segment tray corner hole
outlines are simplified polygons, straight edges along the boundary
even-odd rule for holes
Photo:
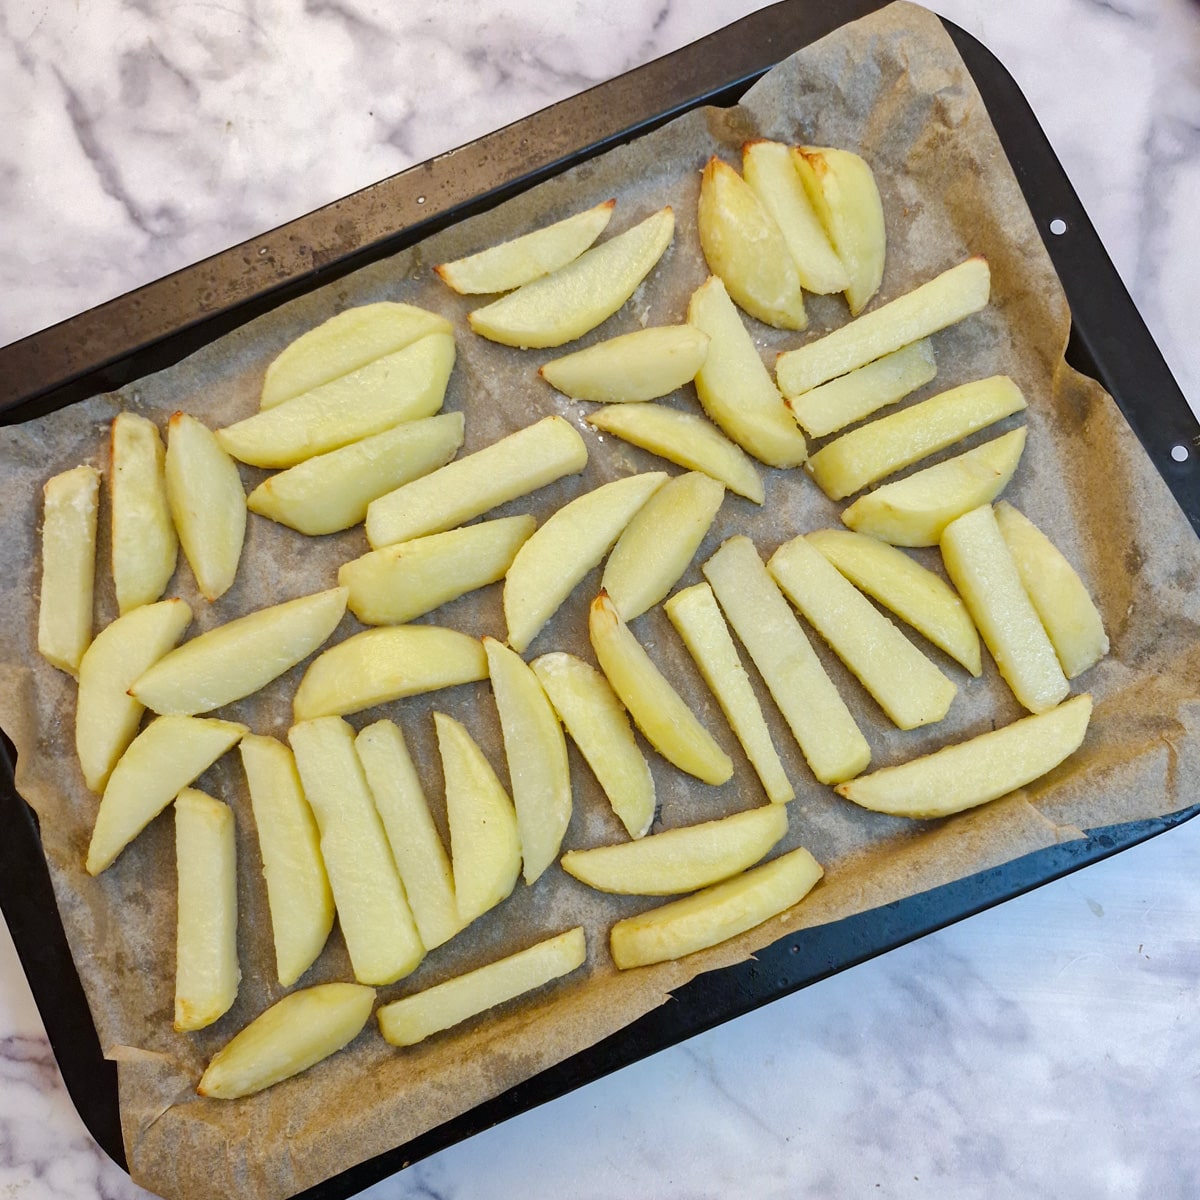
[[[1066,221],[1060,217],[1056,217],[1050,221],[1049,226],[1050,233],[1056,236],[1062,236],[1068,231],[1068,225]]]
[[[1181,464],[1187,461],[1191,457],[1191,453],[1188,447],[1184,443],[1179,443],[1171,447],[1170,454],[1173,461]]]

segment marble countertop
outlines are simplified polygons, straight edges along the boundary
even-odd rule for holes
[[[365,1193],[369,1197],[701,1197],[1142,1198],[1192,1200],[1200,1194],[1200,819],[1112,859],[777,1002],[421,1162]],[[753,0],[574,1],[568,5],[516,0],[490,7],[450,0],[414,7],[348,0],[156,4],[153,0],[100,0],[84,5],[0,2],[0,230],[0,341],[2,345],[665,53],[761,7]],[[987,43],[1021,84],[1192,407],[1200,413],[1200,222],[1200,7],[1188,0],[945,0],[933,6]],[[13,1200],[120,1200],[145,1195],[95,1147],[66,1096],[7,931],[0,927],[0,1197]]]

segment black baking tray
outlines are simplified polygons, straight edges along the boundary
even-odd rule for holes
[[[0,424],[24,420],[162,369],[273,307],[388,255],[701,104],[732,105],[769,67],[842,24],[883,6],[866,0],[813,4],[806,0],[784,0],[661,59],[124,296],[0,349]],[[784,938],[745,963],[699,976],[675,992],[671,1000],[615,1034],[459,1117],[302,1193],[306,1200],[340,1200],[432,1153],[724,1021],[1150,838],[1199,814],[1198,803],[1165,818],[1094,829],[1083,839],[1048,848],[962,880],[850,918]],[[1113,397],[1198,535],[1200,531],[1200,427],[1125,289],[1026,100],[1001,63],[969,33],[943,21],[976,81],[1067,294],[1073,318],[1067,361],[1099,381]],[[14,748],[2,738],[0,752],[0,903],[71,1098],[97,1143],[124,1168],[115,1065],[103,1058],[57,910],[34,815],[14,789]]]

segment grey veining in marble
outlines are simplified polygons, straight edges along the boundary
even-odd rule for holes
[[[374,1200],[539,1198],[876,1197],[930,1200],[1191,1200],[1200,1195],[1200,820],[1153,842],[716,1029],[413,1166],[369,1191]],[[366,0],[231,0],[219,3],[96,0],[80,5],[0,2],[0,344],[61,319],[689,42],[757,7],[755,0],[642,5],[626,0],[391,6]],[[1022,85],[1186,395],[1200,408],[1200,7],[1191,0],[945,0],[938,9],[984,40]],[[67,1099],[6,931],[0,931],[0,1200],[126,1200],[143,1194],[96,1149]]]
[[[120,1197],[148,1195],[134,1186],[93,1141],[70,1104],[44,1033],[0,1036],[0,1195],[25,1200],[56,1200],[79,1197]],[[6,940],[4,962],[15,965],[15,955]]]

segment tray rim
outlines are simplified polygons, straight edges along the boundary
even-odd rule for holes
[[[416,1160],[506,1119],[644,1057],[851,966],[975,914],[1137,844],[1200,815],[1200,805],[1194,805],[1164,817],[1089,830],[1085,838],[1022,857],[1000,867],[853,917],[782,939],[747,963],[701,975],[673,993],[677,1003],[656,1010],[610,1037],[492,1100],[410,1142],[340,1173],[298,1195],[313,1200],[349,1196]],[[1067,356],[1069,362],[1101,381],[1117,402],[1195,529],[1200,535],[1200,482],[1195,471],[1196,454],[1183,464],[1174,462],[1169,450],[1183,439],[1200,446],[1200,428],[1119,278],[1024,97],[1002,64],[976,39],[945,18],[940,18],[955,42],[982,93],[985,87],[971,60],[986,73],[995,72],[997,81],[1018,103],[1009,105],[1000,115],[988,108],[1067,293],[1072,312],[1072,337]],[[29,982],[72,1099],[90,1133],[117,1164],[126,1167],[116,1106],[116,1065],[99,1058],[99,1045],[68,948],[66,964],[84,1010],[66,1014],[55,1011],[53,1023],[58,1035],[51,1034],[46,1009],[46,978],[36,985],[12,919],[12,893],[4,883],[10,872],[0,869],[0,903],[13,934],[19,958]],[[562,157],[474,198],[483,210],[546,177],[662,123],[684,110],[742,92],[773,64],[816,37],[809,37],[792,45],[765,66],[716,82],[687,102],[653,114],[641,122],[577,150],[577,156]],[[804,0],[782,0],[675,52],[514,123],[498,131],[399,174],[391,180],[409,179],[460,153],[502,137],[516,137],[538,119],[567,108],[586,97],[594,101],[613,88],[627,86],[640,75],[684,56],[722,45],[722,39],[735,38],[764,15],[799,12]],[[862,941],[857,950],[796,981],[781,970],[773,986],[761,991],[761,978],[776,969],[771,960],[780,952],[794,957],[795,946],[785,943],[810,941],[809,934],[829,930],[835,937],[849,925],[869,918],[879,922],[882,913],[887,931],[883,944]],[[13,348],[28,348],[51,334],[64,334],[87,318],[110,309],[117,302],[139,297],[139,304],[156,289],[224,257],[258,245],[265,239],[255,239],[105,303],[0,350],[0,380],[5,379]],[[1025,185],[1030,176],[1017,168],[1003,126],[1032,137],[1056,169],[1046,211],[1040,215]],[[654,1019],[668,1009],[673,1017],[680,1014],[680,1003],[724,979],[732,981],[731,986],[743,993],[741,1004],[726,1012],[704,1005],[705,1015],[678,1033],[676,1021],[668,1031],[657,1028]],[[251,300],[269,299],[268,308],[287,301],[293,295],[319,287],[337,276],[366,263],[373,248],[351,251],[326,271],[316,270],[306,274],[297,290],[272,286],[255,293]],[[63,1060],[62,1047],[67,1047],[68,1064],[75,1064],[81,1051],[86,1057],[89,1032],[98,1064],[110,1072],[113,1092],[111,1112],[102,1104],[81,1101],[80,1091],[87,1095],[95,1090],[95,1079],[83,1082],[72,1068],[73,1087]],[[12,770],[15,759],[6,737],[0,745],[0,805],[13,802],[25,811],[47,887],[53,895],[34,816],[12,786]],[[50,408],[71,402],[70,391],[77,381],[69,378],[48,390],[28,390],[13,403],[1,392],[0,419],[6,423],[17,413],[4,410],[20,409],[19,420],[37,414],[31,407],[51,396]],[[1166,422],[1162,408],[1164,393],[1156,395],[1155,412],[1147,412],[1148,404],[1133,404],[1127,408],[1121,383],[1132,369],[1140,371],[1138,379],[1146,394],[1154,394],[1154,388],[1146,387],[1145,364],[1150,361],[1157,383],[1165,379]],[[839,0],[829,30],[885,5],[875,0]],[[1117,362],[1111,361],[1110,305],[1121,319],[1121,333],[1135,344],[1136,354],[1122,351]],[[964,908],[928,915],[925,908],[940,901],[953,889],[965,889]],[[433,231],[438,222],[426,218],[404,228],[403,235],[415,240]],[[1049,231],[1049,211],[1067,220],[1072,237],[1054,237]],[[289,231],[345,203],[339,200],[272,232]],[[667,1037],[625,1056],[626,1043],[637,1041],[649,1028],[651,1037]],[[573,1066],[579,1067],[569,1078],[539,1089],[538,1083]],[[1067,284],[1082,272],[1089,273],[1088,285],[1084,292]],[[445,225],[462,215],[456,207],[443,212]],[[56,906],[50,915],[67,947]],[[210,324],[202,342],[220,335]],[[191,328],[190,324],[165,336],[168,341]],[[375,253],[376,258],[395,252],[395,246]],[[1076,292],[1081,298],[1082,315],[1076,310]],[[1096,272],[1109,291],[1097,286]],[[73,398],[94,394],[93,387]],[[9,850],[18,839],[5,839]],[[56,978],[50,992],[62,986]],[[1182,411],[1176,411],[1172,390]],[[136,373],[143,374],[158,367],[149,367]],[[368,188],[355,196],[365,195],[374,189]],[[0,867],[6,856],[0,851]],[[258,314],[252,311],[244,320]]]

